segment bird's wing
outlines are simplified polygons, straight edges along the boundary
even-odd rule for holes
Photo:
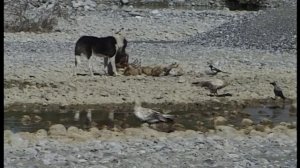
[[[284,97],[285,97],[283,94],[282,90],[280,88],[279,90],[275,90],[275,95],[276,95],[283,98]]]
[[[159,112],[151,109],[147,109],[149,110],[148,113],[149,113],[148,118],[150,120],[154,120],[152,119],[165,122],[168,120]]]
[[[158,115],[155,113],[160,113],[156,111],[149,108],[143,108],[141,109],[143,114],[145,117],[146,118],[152,118],[156,115]]]
[[[213,71],[222,72],[224,72],[219,69],[215,67],[212,67],[211,70]]]

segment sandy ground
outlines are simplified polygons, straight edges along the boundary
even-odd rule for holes
[[[133,96],[140,96],[143,101],[151,103],[168,102],[197,102],[208,101],[215,98],[207,96],[208,91],[202,88],[191,86],[191,82],[213,78],[221,79],[229,83],[229,86],[220,91],[220,93],[232,93],[232,97],[220,98],[224,101],[239,101],[255,99],[267,99],[273,96],[273,88],[269,83],[276,80],[281,87],[285,95],[292,100],[296,98],[296,56],[294,52],[286,52],[274,51],[266,46],[266,50],[250,49],[243,49],[245,36],[252,41],[256,39],[249,32],[257,31],[255,21],[251,19],[257,16],[259,20],[257,25],[261,32],[270,32],[269,27],[276,27],[276,22],[262,28],[261,21],[265,14],[270,21],[270,11],[264,13],[263,11],[253,12],[225,11],[221,10],[208,11],[172,10],[168,9],[155,11],[151,10],[125,9],[117,10],[113,14],[107,9],[98,13],[97,18],[93,12],[88,15],[78,17],[76,23],[65,23],[58,26],[63,32],[38,34],[32,33],[5,33],[5,51],[4,55],[5,67],[5,106],[15,103],[72,104],[120,103],[133,101]],[[93,77],[87,76],[73,76],[74,64],[74,46],[79,34],[95,35],[108,34],[108,29],[112,29],[114,25],[123,25],[129,43],[127,51],[130,56],[130,63],[136,58],[141,59],[143,66],[150,65],[167,65],[173,62],[178,62],[184,71],[184,75],[180,77],[149,77],[141,76],[125,77],[97,76]],[[214,27],[220,26],[216,31],[222,30],[225,35],[221,39],[225,43],[230,43],[241,37],[241,46],[232,47],[224,46],[215,46],[220,40],[214,36],[220,32],[214,33]],[[232,74],[219,74],[213,77],[205,76],[204,70],[208,70],[207,62],[211,62],[217,67]],[[233,37],[229,36],[230,41],[228,42],[226,35],[234,28],[244,27],[240,22],[244,20],[254,28],[245,30],[245,35],[240,33]],[[205,35],[207,31],[215,40],[201,37],[200,41],[194,38],[185,44],[186,39],[198,33]],[[94,59],[94,71],[101,73],[103,59]],[[88,74],[87,63],[83,58],[83,62],[79,72]],[[150,43],[146,40],[159,41],[164,40],[179,41],[174,43]],[[269,38],[258,39],[257,44],[272,41],[272,33]],[[128,15],[128,11],[138,13],[144,17],[141,19]],[[284,48],[276,36],[274,40],[274,45]],[[287,30],[286,38],[295,38],[289,35],[292,30]],[[275,29],[273,34],[285,33],[280,30]],[[214,44],[212,46],[202,45],[203,42]],[[282,19],[275,14],[277,20]],[[106,23],[104,27],[98,23]],[[139,28],[144,25],[144,29]],[[111,18],[114,22],[110,23]],[[292,13],[288,12],[288,16]]]

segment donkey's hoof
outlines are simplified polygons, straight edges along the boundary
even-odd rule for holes
[[[114,73],[113,77],[114,76],[120,76],[122,75],[118,73]]]

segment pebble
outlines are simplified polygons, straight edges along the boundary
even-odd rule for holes
[[[178,80],[178,83],[182,83],[186,82],[186,79],[184,77],[180,76]]]
[[[67,131],[64,125],[60,124],[57,124],[50,126],[49,131],[49,135],[54,136],[65,136],[67,132]]]
[[[37,138],[46,138],[47,136],[48,135],[46,130],[44,129],[39,129],[35,134]]]
[[[261,124],[257,124],[255,127],[255,130],[262,132],[266,131],[265,130],[265,126]]]
[[[221,125],[225,125],[227,123],[227,119],[221,116],[219,116],[215,118],[213,122],[214,122],[214,125],[215,127]]]
[[[270,119],[264,118],[260,121],[260,125],[261,124],[266,126],[267,125],[272,125],[272,121]]]
[[[253,121],[251,119],[245,118],[241,121],[241,125],[245,127],[247,127],[253,125]]]

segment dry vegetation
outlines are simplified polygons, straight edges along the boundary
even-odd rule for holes
[[[57,18],[65,15],[66,13],[62,10],[61,6],[62,4],[58,1],[41,2],[25,0],[16,0],[12,1],[6,0],[4,2],[4,31],[7,32],[18,32],[22,31],[29,32],[48,32],[52,30],[57,23]]]

